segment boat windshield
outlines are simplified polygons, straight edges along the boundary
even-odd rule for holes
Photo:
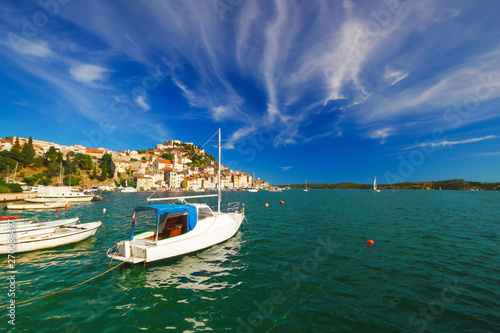
[[[199,207],[198,210],[198,220],[202,220],[207,218],[214,217],[215,215],[209,207]]]

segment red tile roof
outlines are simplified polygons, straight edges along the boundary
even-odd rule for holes
[[[95,153],[100,154],[105,152],[102,150],[90,148],[86,148],[86,154],[93,153]]]

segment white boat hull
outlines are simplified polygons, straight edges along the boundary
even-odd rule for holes
[[[8,211],[9,210],[31,210],[46,209],[50,209],[63,208],[67,205],[68,201],[55,201],[57,202],[35,203],[31,203],[11,204],[6,206]]]
[[[32,199],[27,199],[24,201],[31,202],[55,202],[61,200],[67,201],[70,202],[90,202],[94,196],[92,195],[80,195],[76,196],[57,196],[39,197]]]
[[[121,193],[134,193],[138,192],[137,189],[128,187],[123,189],[122,188]]]
[[[234,213],[229,214],[217,214],[215,218],[210,218],[198,222],[195,229],[187,233],[174,237],[159,241],[157,243],[136,237],[131,241],[123,241],[117,244],[117,253],[108,253],[107,256],[120,261],[125,261],[135,264],[146,262],[152,262],[175,257],[198,251],[223,242],[234,236],[239,229],[244,218],[244,214]],[[150,236],[146,233],[144,237]],[[155,233],[151,231],[151,236]]]
[[[12,244],[2,242],[0,245],[0,254],[6,254],[11,249],[15,249],[15,253],[25,252],[71,244],[81,241],[92,236],[96,233],[98,227],[102,226],[102,222],[98,221],[78,225],[58,228],[54,231],[36,235],[21,237],[17,238],[15,243],[10,243]]]
[[[78,216],[75,218],[36,223],[17,225],[13,224],[12,227],[6,226],[0,226],[0,243],[7,242],[8,240],[8,236],[14,234],[15,238],[19,238],[27,236],[33,236],[53,232],[58,228],[62,226],[70,226],[75,225],[79,220]]]

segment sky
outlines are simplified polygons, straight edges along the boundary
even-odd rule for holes
[[[204,1],[60,0],[16,1],[0,0],[0,137],[14,136],[27,137],[67,145],[78,144],[115,150],[152,148],[166,140],[175,139],[202,145],[220,128],[224,139],[222,163],[234,169],[247,172],[275,184],[330,183],[346,182],[369,183],[376,177],[379,184],[407,181],[428,181],[460,178],[472,181],[500,182],[500,49],[500,1],[466,1],[396,0],[378,1],[210,0]],[[205,150],[217,157],[216,142],[207,142]]]

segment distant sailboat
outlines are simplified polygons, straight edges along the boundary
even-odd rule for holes
[[[307,178],[305,181],[305,186],[304,191],[307,192],[308,191],[307,184]]]
[[[373,187],[374,191],[379,192],[381,191],[378,189],[377,190],[376,178],[375,176]]]

